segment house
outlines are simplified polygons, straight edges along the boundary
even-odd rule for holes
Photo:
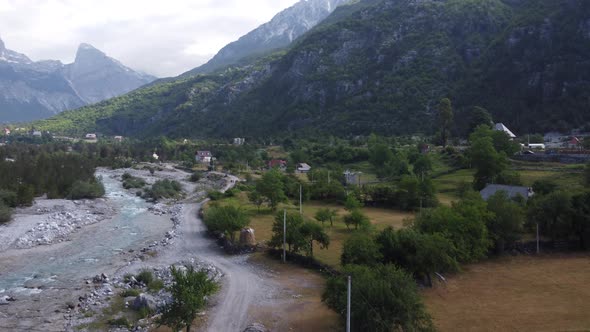
[[[287,165],[287,161],[279,159],[273,159],[269,161],[268,164],[269,169],[275,168],[279,168],[281,170],[286,170]]]
[[[42,132],[40,131],[36,131],[36,130],[32,132],[32,136],[37,137],[42,137]]]
[[[196,162],[205,163],[210,163],[212,160],[212,155],[210,151],[197,151],[195,158]]]
[[[93,133],[89,133],[85,135],[85,139],[88,140],[97,140],[97,135]]]
[[[577,149],[581,148],[582,144],[580,140],[576,137],[574,135],[567,143],[567,148],[572,149]]]
[[[118,142],[122,142],[123,140],[123,136],[116,136],[115,135],[114,140]]]
[[[308,173],[311,169],[311,166],[305,163],[298,163],[296,168],[296,172],[302,174]]]
[[[4,134],[7,136],[11,134],[11,130],[10,129],[6,127],[5,129],[4,127]]]
[[[487,200],[498,191],[505,191],[511,199],[515,198],[520,195],[526,200],[530,199],[534,194],[533,189],[529,187],[517,186],[504,185],[492,184],[488,184],[484,189],[480,191],[480,194],[484,200],[488,201]]]
[[[241,145],[245,144],[245,138],[234,138],[233,140],[233,144],[236,145],[240,146]]]
[[[362,172],[359,172],[347,170],[343,173],[346,185],[357,185],[357,183],[360,187],[360,180]]]
[[[512,139],[516,138],[517,136],[511,131],[502,123],[498,123],[496,124],[495,125],[494,130],[499,131],[501,131],[505,133]]]

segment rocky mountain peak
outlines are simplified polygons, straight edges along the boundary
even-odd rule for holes
[[[93,46],[85,43],[81,43],[78,48],[76,55],[75,63],[85,62],[92,61],[92,62],[103,59],[108,59],[105,53],[101,51]]]

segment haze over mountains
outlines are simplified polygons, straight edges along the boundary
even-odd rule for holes
[[[138,90],[128,95],[66,113],[39,124],[48,130],[73,134],[91,131],[138,137],[165,135],[176,137],[199,137],[222,136],[244,137],[285,135],[293,132],[344,135],[367,134],[373,132],[390,135],[435,132],[437,117],[436,106],[441,98],[450,97],[454,104],[457,125],[467,122],[475,105],[489,110],[497,121],[505,122],[518,133],[531,133],[549,130],[578,128],[590,122],[590,2],[579,0],[420,0],[361,0],[341,5],[323,21],[282,50],[240,60],[235,65],[203,75],[187,75]]]
[[[49,60],[34,62],[25,55],[6,48],[4,42],[0,40],[0,122],[15,122],[35,120],[49,117],[65,110],[72,109],[121,95],[153,81],[155,77],[134,71],[90,45],[86,44],[80,44],[73,64],[63,64],[59,61]]]

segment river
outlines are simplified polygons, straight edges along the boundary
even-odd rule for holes
[[[165,232],[173,226],[168,216],[157,216],[148,212],[148,203],[123,189],[120,182],[109,177],[107,172],[101,171],[97,174],[102,176],[107,198],[113,203],[118,212],[115,217],[86,227],[71,235],[71,241],[45,246],[22,250],[10,250],[0,254],[0,293],[33,293],[41,291],[34,288],[66,288],[75,284],[79,285],[82,280],[107,271],[113,272],[119,265],[126,264],[120,258],[121,253],[131,250],[136,250],[162,238]],[[23,288],[26,284],[30,288]]]

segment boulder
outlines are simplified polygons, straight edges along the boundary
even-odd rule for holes
[[[254,233],[254,229],[250,228],[245,228],[241,230],[240,237],[240,245],[243,246],[255,246],[256,242]]]
[[[242,332],[265,332],[269,331],[265,328],[265,326],[259,323],[255,323],[250,325]]]
[[[157,305],[155,299],[151,296],[147,294],[139,294],[134,300],[132,306],[133,309],[138,311],[144,308],[150,309],[148,311],[155,312],[157,308]]]

